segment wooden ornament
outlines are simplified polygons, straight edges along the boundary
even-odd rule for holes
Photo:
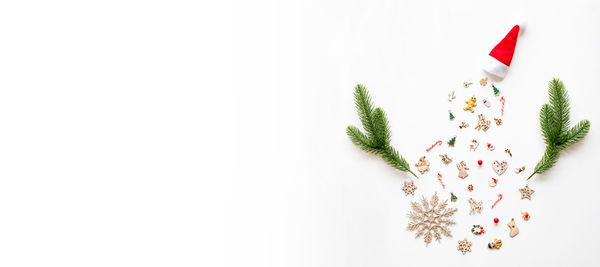
[[[499,175],[501,175],[505,172],[508,167],[508,163],[505,161],[499,162],[501,161],[496,160],[492,163],[492,167],[495,172]]]
[[[452,162],[452,160],[447,154],[441,155],[440,153],[439,157],[440,156],[442,161],[444,164],[448,164]]]
[[[479,114],[478,117],[479,118],[478,123],[475,127],[476,130],[483,130],[484,132],[488,130],[490,126],[490,120],[485,120],[485,117],[482,115],[484,114]]]
[[[430,164],[428,160],[427,161],[425,156],[422,156],[419,160],[415,165],[420,173],[423,174],[428,171],[429,171],[429,168]]]
[[[532,189],[531,190],[527,184],[524,188],[519,189],[519,190],[521,193],[521,199],[525,199],[526,198],[530,200],[531,200],[531,195],[536,191]]]
[[[512,218],[510,222],[506,225],[508,226],[510,230],[509,235],[512,239],[513,238],[519,233],[519,230],[515,223],[514,218]]]
[[[470,170],[469,169],[464,161],[461,161],[460,163],[456,165],[459,171],[458,176],[458,177],[463,179],[469,176],[466,170]]]
[[[448,94],[448,101],[451,102],[456,98],[455,95],[455,91],[452,91],[452,92]]]
[[[472,244],[473,243],[469,242],[465,237],[463,241],[458,241],[459,246],[458,247],[458,251],[461,251],[465,256],[466,252],[471,252],[471,248]]]
[[[479,144],[477,140],[473,139],[472,142],[472,144],[470,144],[469,149],[472,153],[473,152],[478,148]]]
[[[480,85],[482,86],[486,86],[488,81],[488,79],[489,78],[485,77],[481,79],[480,80]]]
[[[410,182],[404,181],[404,185],[402,189],[407,197],[410,193],[410,195],[414,195],[414,191],[418,188],[414,185],[414,181],[411,180]]]
[[[477,201],[472,198],[470,198],[469,201],[468,201],[471,207],[469,214],[471,215],[477,213],[481,213],[483,206],[483,202],[481,201]]]

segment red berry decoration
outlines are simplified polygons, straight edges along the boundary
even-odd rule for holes
[[[499,221],[499,219],[497,217],[493,219],[494,223],[498,223]]]
[[[479,164],[481,166],[483,162],[481,161],[483,160],[478,160],[477,164],[478,162],[478,166]]]

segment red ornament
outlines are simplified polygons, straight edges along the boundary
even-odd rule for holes
[[[493,219],[494,223],[498,223],[499,221],[499,219],[497,217]]]
[[[477,164],[478,162],[478,166],[479,164],[481,166],[483,162],[481,161],[483,160],[478,160]]]

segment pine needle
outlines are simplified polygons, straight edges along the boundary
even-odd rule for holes
[[[385,113],[381,108],[374,108],[371,98],[365,86],[358,84],[354,89],[354,98],[358,114],[366,134],[354,126],[347,126],[346,131],[352,142],[359,147],[367,152],[380,155],[389,165],[399,170],[407,172],[418,178],[410,169],[408,162],[390,145],[391,141],[391,131],[389,127],[389,123]]]
[[[591,123],[587,120],[583,120],[579,122],[573,127],[569,129],[570,119],[570,106],[567,92],[562,81],[555,78],[549,83],[549,104],[544,104],[540,111],[540,125],[543,137],[547,146],[544,155],[535,167],[534,172],[526,179],[529,180],[534,174],[540,174],[554,166],[558,160],[559,156],[561,150],[579,141],[585,137],[589,131]]]

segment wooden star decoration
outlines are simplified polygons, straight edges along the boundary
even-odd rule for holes
[[[532,189],[531,190],[527,184],[524,188],[519,189],[519,190],[521,193],[521,199],[525,199],[526,198],[530,200],[531,200],[531,195],[536,191]]]
[[[465,238],[464,240],[460,241],[458,241],[459,246],[458,246],[457,250],[461,251],[465,256],[466,252],[471,252],[471,247],[472,243],[470,242]]]
[[[414,195],[414,191],[418,188],[414,185],[414,181],[410,180],[412,181],[408,182],[405,181],[402,189],[405,193],[407,197],[410,193],[410,195]]]

